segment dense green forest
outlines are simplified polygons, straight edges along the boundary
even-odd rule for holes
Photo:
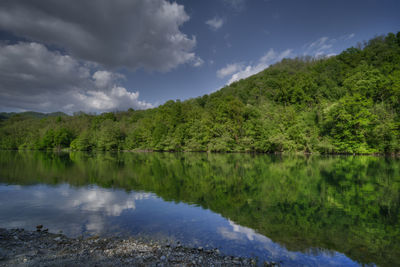
[[[350,48],[336,56],[319,59],[308,57],[283,60],[255,75],[231,84],[212,94],[184,101],[169,101],[154,109],[108,113],[97,115],[78,113],[72,116],[57,113],[52,116],[40,116],[34,113],[0,114],[0,149],[39,149],[43,150],[69,148],[73,150],[146,150],[169,151],[228,151],[283,152],[346,153],[400,153],[400,32],[374,38],[357,47]]]

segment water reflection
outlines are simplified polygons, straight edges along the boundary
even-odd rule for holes
[[[126,211],[134,211],[136,207],[135,201],[140,201],[144,199],[155,198],[154,194],[144,193],[133,193],[127,194],[116,191],[105,190],[97,187],[81,188],[72,188],[68,185],[64,184],[56,187],[48,187],[43,185],[26,187],[16,186],[0,186],[1,197],[0,216],[0,220],[2,227],[12,228],[17,227],[29,229],[34,229],[35,225],[41,224],[45,222],[46,226],[53,230],[61,230],[72,236],[76,236],[83,233],[90,234],[94,234],[108,232],[109,227],[106,222],[110,220],[106,217],[117,217]]]
[[[104,189],[93,186],[86,188],[75,188],[65,184],[58,186],[48,187],[43,185],[22,187],[18,186],[0,186],[1,195],[0,199],[2,204],[9,200],[9,205],[0,205],[0,225],[9,228],[20,227],[33,230],[37,224],[43,223],[53,231],[63,230],[69,236],[78,236],[82,234],[100,234],[104,235],[115,234],[131,235],[144,234],[160,239],[174,239],[182,241],[188,245],[208,247],[220,247],[223,252],[240,256],[256,256],[260,258],[284,262],[288,266],[308,265],[334,266],[339,263],[343,265],[355,265],[357,264],[341,254],[322,250],[315,253],[305,253],[291,252],[273,241],[249,228],[241,226],[207,210],[192,205],[178,204],[163,201],[153,194]]]
[[[87,233],[100,233],[147,234],[155,237],[181,240],[191,245],[221,247],[224,252],[272,259],[290,265],[356,265],[355,261],[363,264],[374,263],[387,267],[399,262],[400,235],[399,231],[400,173],[398,159],[370,157],[283,157],[264,155],[245,155],[145,153],[93,154],[78,153],[64,154],[29,152],[0,152],[0,182],[13,185],[0,185],[0,222],[3,227],[33,227],[37,223],[41,223],[53,229],[61,229],[72,235]]]

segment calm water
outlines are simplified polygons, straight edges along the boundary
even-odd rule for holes
[[[369,265],[392,266],[400,263],[400,159],[363,156],[351,157],[317,157],[234,154],[215,154],[131,153],[109,154],[22,152],[0,151],[0,227],[34,229],[37,224],[42,224],[54,232],[61,230],[69,236],[99,234],[106,235],[117,234],[149,237],[154,239],[179,241],[189,246],[218,247],[222,252],[242,256],[252,256],[264,260],[282,261],[285,266],[348,266]]]

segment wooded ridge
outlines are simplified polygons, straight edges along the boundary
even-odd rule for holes
[[[0,113],[0,149],[38,149],[42,150],[70,148],[72,150],[146,150],[169,151],[262,152],[363,153],[400,153],[400,32],[377,37],[356,48],[352,47],[338,55],[327,58],[315,58],[307,57],[283,60],[255,75],[233,83],[212,94],[183,101],[169,101],[156,108],[145,110],[132,110],[94,115],[80,112],[70,116],[62,113],[44,114],[31,112],[14,114]]]

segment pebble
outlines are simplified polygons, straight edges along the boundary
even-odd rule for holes
[[[250,259],[246,260],[242,258],[232,257],[225,255],[221,256],[218,249],[207,248],[206,250],[202,247],[183,247],[179,242],[176,247],[169,241],[165,246],[160,243],[140,241],[134,238],[124,239],[112,237],[113,238],[86,238],[69,238],[63,235],[44,232],[44,230],[39,232],[25,231],[20,229],[12,231],[4,229],[0,229],[1,236],[7,237],[0,240],[0,255],[1,265],[9,266],[13,266],[25,264],[34,264],[36,266],[68,266],[73,265],[82,266],[86,265],[91,266],[124,266],[128,265],[137,266],[169,266],[169,264],[176,266],[221,266],[221,264],[225,266],[252,266]],[[7,250],[3,249],[5,242],[7,242]],[[58,241],[65,241],[64,245]],[[8,241],[10,237],[12,242]]]

